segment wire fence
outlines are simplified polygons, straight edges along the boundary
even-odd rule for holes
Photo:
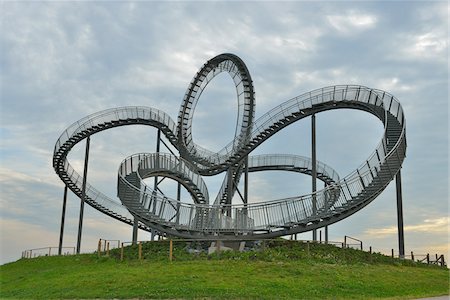
[[[137,259],[142,260],[157,255],[164,257],[169,261],[174,261],[174,249],[180,251],[180,249],[188,254],[197,254],[202,252],[208,255],[215,253],[220,253],[230,250],[240,251],[241,252],[258,250],[275,249],[282,245],[295,245],[307,256],[322,255],[325,250],[319,247],[322,245],[331,245],[335,246],[334,252],[329,255],[338,255],[345,260],[349,260],[345,251],[336,252],[337,249],[349,249],[356,250],[359,255],[370,262],[379,261],[387,262],[391,258],[391,262],[400,261],[447,267],[444,255],[417,254],[412,251],[402,256],[397,253],[392,248],[390,255],[383,254],[374,252],[372,246],[365,249],[361,240],[347,236],[344,237],[344,242],[328,241],[323,241],[297,240],[296,235],[292,235],[289,239],[267,239],[241,240],[231,241],[216,239],[169,239],[165,238],[151,241],[123,241],[112,239],[99,239],[96,250],[92,250],[84,253],[96,253],[99,257],[108,256],[114,256],[122,261],[125,259]],[[58,247],[43,247],[41,248],[29,249],[22,252],[22,259],[29,259],[44,256],[69,255],[76,255],[75,247],[62,247],[60,252]]]

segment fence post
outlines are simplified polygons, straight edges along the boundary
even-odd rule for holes
[[[441,267],[444,267],[445,265],[444,255],[442,254],[440,258],[441,258]]]
[[[347,242],[347,236],[344,236],[344,240],[343,247],[344,249],[344,245],[346,248],[347,245],[346,240]]]
[[[411,253],[411,259],[414,263],[414,255],[412,250]]]
[[[169,261],[172,261],[173,257],[173,243],[172,239],[170,239],[169,244]]]
[[[101,239],[99,239],[98,246],[98,250],[97,248],[98,253],[98,257],[102,256],[101,255]]]
[[[427,264],[431,263],[430,262],[430,257],[428,252],[427,254]]]
[[[140,261],[142,258],[142,242],[139,242],[138,249],[138,255]]]
[[[370,246],[369,249],[369,261],[372,262],[372,246]]]
[[[391,257],[394,258],[394,249],[391,249]]]
[[[107,244],[107,248],[106,255],[109,256],[110,247],[110,243],[108,241]]]
[[[124,250],[123,243],[121,245],[121,253],[120,260],[123,261],[124,254]]]

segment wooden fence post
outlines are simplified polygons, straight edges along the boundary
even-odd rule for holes
[[[411,253],[411,259],[414,263],[414,254],[412,250]]]
[[[169,261],[172,262],[173,256],[173,243],[172,239],[170,239],[169,244]]]
[[[99,239],[98,246],[98,250],[97,248],[98,253],[98,257],[100,257],[101,253],[101,239]]]
[[[110,243],[108,242],[107,241],[107,246],[106,255],[109,256],[110,247]]]
[[[430,256],[428,252],[427,254],[427,264],[431,263],[430,262]]]

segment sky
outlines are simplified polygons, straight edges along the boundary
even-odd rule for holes
[[[1,1],[0,6],[0,99],[0,264],[18,260],[23,250],[58,245],[64,185],[51,167],[54,144],[62,132],[74,122],[97,111],[122,106],[147,106],[162,110],[176,120],[183,96],[192,78],[207,60],[221,53],[234,53],[244,61],[252,76],[256,100],[256,117],[287,100],[314,89],[337,84],[357,84],[388,91],[399,99],[405,111],[408,148],[402,171],[405,253],[449,255],[448,143],[448,31],[449,5],[447,1],[307,2],[220,2],[17,2]],[[317,114],[317,159],[333,167],[343,177],[363,163],[375,149],[383,134],[383,124],[369,113],[351,110],[337,110]],[[117,168],[124,158],[135,153],[156,151],[156,129],[143,126],[127,126],[98,133],[91,138],[88,181],[102,192],[116,200]],[[225,73],[215,77],[201,97],[194,114],[193,136],[196,143],[211,150],[219,150],[233,139],[238,109],[232,79]],[[345,235],[357,238],[377,252],[390,253],[392,247],[398,254],[395,181],[382,194],[364,209],[329,228],[329,240],[342,242]],[[305,194],[311,191],[311,177],[272,171],[249,174],[250,201],[255,202]],[[94,251],[99,238],[131,241],[131,226],[107,217],[86,204],[84,214],[82,252]],[[305,119],[286,128],[256,149],[252,154],[284,153],[311,156],[311,119]],[[72,247],[76,245],[80,200],[69,192],[63,246]],[[77,173],[83,173],[84,145],[81,141],[68,156]],[[223,174],[205,178],[211,198],[215,197],[223,178]],[[168,180],[162,187],[169,197],[175,195],[175,183]],[[138,240],[149,240],[150,234],[140,231]],[[302,233],[298,238],[311,239],[311,233]],[[193,202],[184,191],[182,201]]]

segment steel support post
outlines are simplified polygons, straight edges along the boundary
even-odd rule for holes
[[[66,206],[68,189],[67,185],[65,185],[64,190],[63,203],[61,221],[60,234],[58,251],[58,255],[61,255],[62,253],[63,240],[64,228],[65,218]]]
[[[227,186],[228,190],[227,191],[227,199],[226,204],[227,206],[226,211],[226,215],[230,217],[231,217],[231,210],[232,198],[233,180],[233,170],[231,167],[228,169],[227,180],[228,181]]]
[[[161,135],[161,131],[162,130],[158,129],[157,134],[156,149],[156,153],[158,154],[160,153]],[[154,183],[155,199],[153,200],[156,200],[156,195],[158,188],[158,176],[155,176],[154,179]],[[155,239],[156,231],[152,229],[151,232],[151,240],[154,241]]]
[[[89,154],[90,140],[90,136],[88,136],[86,140],[85,160],[84,165],[83,177],[82,190],[82,194],[80,207],[79,222],[78,235],[76,253],[79,254],[80,252],[81,244],[82,228],[83,222],[84,206],[86,195],[86,188],[87,176],[88,166]]]
[[[179,224],[180,215],[181,199],[181,184],[182,183],[178,182],[177,189],[177,211],[176,220],[176,224]]]
[[[316,164],[317,166],[316,157],[316,129],[315,118],[315,114],[313,114],[311,118],[311,126],[312,132],[311,130],[312,152],[312,205],[313,215],[316,215],[317,211],[316,194],[316,181],[317,175]],[[315,228],[313,231],[313,241],[317,241],[317,231]]]
[[[399,170],[396,176],[396,186],[397,206],[397,210],[398,232],[399,255],[400,258],[404,258],[405,253],[404,246],[404,233],[403,218],[402,197],[401,173],[401,170]]]
[[[244,182],[244,204],[247,204],[248,202],[248,165],[249,161],[248,156],[246,156],[245,161],[245,165]]]
[[[137,244],[138,234],[138,220],[136,216],[134,216],[133,228],[132,233],[132,245],[136,245]]]

